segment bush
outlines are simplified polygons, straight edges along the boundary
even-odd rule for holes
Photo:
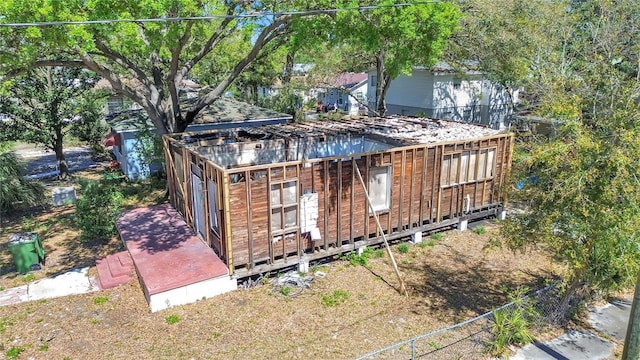
[[[508,295],[509,299],[513,302],[513,306],[493,312],[494,322],[492,330],[493,336],[493,340],[489,342],[492,353],[497,356],[501,356],[505,354],[509,345],[525,345],[533,340],[529,330],[530,324],[530,319],[534,316],[535,311],[532,305],[524,302],[523,297],[526,292],[527,288],[521,288]]]
[[[108,181],[81,181],[81,196],[78,200],[76,206],[76,223],[81,232],[81,242],[88,242],[96,240],[105,243],[109,241],[112,236],[116,234],[116,222],[121,210],[121,204],[124,198],[122,194],[114,184]]]
[[[37,206],[44,203],[44,188],[40,183],[28,180],[24,175],[25,167],[16,154],[12,151],[11,144],[0,142],[0,215],[5,212],[9,212],[19,207]]]

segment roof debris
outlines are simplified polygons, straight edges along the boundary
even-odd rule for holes
[[[361,117],[338,120],[316,120],[303,122],[240,128],[221,131],[175,134],[170,136],[186,145],[191,143],[198,142],[203,145],[202,141],[217,139],[221,137],[229,137],[233,131],[240,132],[264,139],[311,138],[353,134],[375,136],[386,139],[399,146],[408,145],[470,140],[498,134],[503,132],[479,125],[452,121],[402,116],[381,118],[371,117]]]

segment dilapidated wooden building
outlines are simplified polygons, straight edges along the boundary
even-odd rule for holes
[[[503,188],[512,158],[513,134],[468,124],[419,118],[395,118],[364,118],[336,121],[317,121],[168,135],[164,138],[171,203],[228,267],[231,273],[241,277],[278,269],[350,251],[368,245],[379,244],[383,241],[373,215],[377,214],[387,239],[396,239],[453,225],[460,221],[495,215],[502,210]],[[365,191],[371,196],[371,206],[367,205]],[[360,182],[358,170],[365,181]]]

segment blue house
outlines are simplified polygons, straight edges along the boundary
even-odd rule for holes
[[[141,133],[144,129],[155,131],[155,127],[144,110],[136,109],[107,116],[106,120],[112,130],[109,136],[110,141],[105,143],[112,146],[112,151],[124,175],[130,180],[143,179],[154,173],[162,170],[162,165],[158,163],[147,164],[140,153],[141,147]],[[279,124],[286,123],[294,118],[290,115],[252,105],[229,98],[221,98],[201,112],[187,128],[185,132],[198,132],[208,130]],[[195,101],[195,99],[186,99],[185,105]]]

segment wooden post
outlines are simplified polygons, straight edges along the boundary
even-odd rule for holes
[[[245,188],[246,200],[247,222],[247,228],[248,235],[247,237],[248,243],[249,261],[250,267],[252,270],[255,266],[254,252],[253,245],[253,234],[252,207],[251,177],[251,171],[245,171]],[[270,196],[270,193],[267,195]]]
[[[509,138],[509,150],[507,154],[505,154],[505,157],[507,162],[507,166],[505,175],[505,179],[508,179],[510,175],[512,163],[514,147],[514,135],[510,133]],[[503,206],[506,210],[508,203],[508,191],[503,191]],[[504,188],[505,188],[505,184],[503,183],[500,185]],[[508,153],[508,158],[507,156]]]
[[[350,217],[350,229],[349,242],[352,246],[354,243],[354,222],[355,220],[354,215],[355,193],[355,174],[354,169],[357,165],[355,157],[351,157],[351,177],[350,200],[350,211],[349,209]]]
[[[390,257],[395,271],[398,277],[400,284],[400,293],[401,293],[408,297],[408,293],[405,286],[404,282],[400,273],[386,237],[382,228],[378,217],[376,212],[372,210],[374,218],[379,229],[388,253]],[[364,182],[358,167],[356,167],[356,171],[360,182],[363,187],[364,192],[369,208],[373,209],[372,203],[367,190]]]
[[[222,174],[223,186],[224,211],[225,217],[224,216],[225,225],[224,223],[225,228],[224,237],[226,238],[227,248],[227,255],[226,253],[229,275],[233,275],[234,271],[233,258],[233,249],[232,236],[231,215],[230,192],[230,183],[229,174],[225,172]]]

